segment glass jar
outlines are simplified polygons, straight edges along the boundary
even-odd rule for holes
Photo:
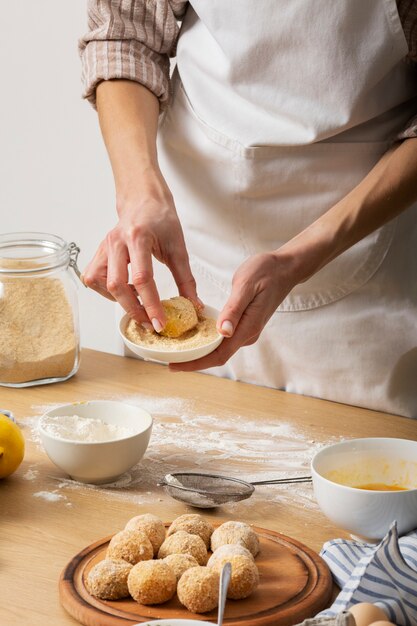
[[[76,263],[79,249],[74,243],[68,243],[54,235],[42,233],[11,233],[0,235],[0,386],[21,387],[64,381],[76,373],[79,365],[79,330],[78,305],[75,280],[70,267],[80,276]]]

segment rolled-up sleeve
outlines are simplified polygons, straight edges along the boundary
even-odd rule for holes
[[[82,75],[84,88],[83,95],[94,107],[96,102],[96,87],[101,81],[113,79],[125,79],[137,82],[148,88],[159,100],[162,109],[166,106],[170,96],[169,57],[174,56],[179,32],[178,20],[182,18],[188,2],[181,0],[88,0],[88,32],[79,40],[79,49],[82,62]]]

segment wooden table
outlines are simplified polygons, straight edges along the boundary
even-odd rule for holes
[[[170,373],[166,367],[84,349],[79,373],[66,383],[19,389],[0,388],[0,406],[13,412],[23,428],[27,444],[24,462],[14,475],[0,482],[0,625],[5,626],[63,626],[77,623],[59,605],[57,584],[60,572],[69,559],[89,543],[120,530],[131,516],[151,511],[167,521],[189,510],[186,506],[169,498],[155,483],[155,473],[180,467],[225,472],[250,478],[274,473],[279,476],[308,468],[309,458],[317,447],[344,437],[391,436],[413,439],[417,438],[417,422],[408,419],[225,380],[202,374]],[[156,422],[147,456],[134,474],[126,476],[112,489],[93,488],[66,483],[62,472],[52,464],[42,451],[34,436],[35,416],[40,416],[46,405],[93,399],[111,399],[115,398],[145,403],[145,408],[155,406]],[[347,535],[329,523],[314,503],[310,487],[297,488],[261,487],[249,500],[207,513],[207,517],[222,519],[239,519],[286,533],[318,551],[327,539]]]

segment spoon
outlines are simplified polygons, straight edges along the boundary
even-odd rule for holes
[[[221,573],[219,587],[219,600],[218,613],[217,626],[222,626],[223,622],[227,592],[230,581],[231,575],[231,563],[227,562],[223,567]]]
[[[229,502],[235,502],[249,498],[254,491],[256,485],[273,484],[287,484],[310,483],[312,480],[310,476],[304,476],[251,482],[247,482],[240,479],[219,475],[188,472],[176,472],[165,476],[158,484],[164,486],[167,493],[175,499],[198,508],[213,508]]]

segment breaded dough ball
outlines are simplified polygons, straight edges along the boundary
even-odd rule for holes
[[[142,604],[147,605],[160,604],[171,599],[175,593],[177,581],[174,573],[170,567],[164,562],[156,560],[149,560],[137,563],[131,570],[128,577],[128,589],[134,600]]]
[[[163,300],[161,301],[166,317],[166,323],[160,334],[167,337],[176,338],[195,327],[198,322],[198,318],[197,313],[191,301],[186,298],[181,296],[177,296],[168,300]]]
[[[217,607],[219,596],[219,574],[213,569],[199,566],[189,569],[183,574],[178,584],[177,591],[179,601],[190,611],[197,613],[204,613],[212,610]]]
[[[210,538],[215,528],[199,514],[184,514],[173,521],[168,530],[167,535],[169,536],[181,530],[196,535],[200,536],[208,549],[210,545]]]
[[[184,572],[192,567],[198,566],[198,563],[194,557],[188,554],[171,554],[164,558],[163,560],[173,571],[175,575],[178,582]]]
[[[220,574],[225,563],[230,562],[232,567],[230,582],[227,593],[227,597],[231,599],[242,599],[248,597],[257,587],[259,583],[259,574],[258,569],[252,557],[239,554],[232,556],[225,556],[216,560],[210,567]]]
[[[217,528],[213,533],[211,540],[211,547],[213,552],[222,545],[229,544],[239,544],[244,546],[251,552],[254,557],[259,553],[259,539],[255,532],[245,523],[237,521],[228,521]]]
[[[214,565],[217,561],[222,559],[225,557],[231,557],[237,555],[241,555],[246,556],[253,560],[254,558],[250,551],[242,545],[238,544],[226,544],[216,549],[210,557],[207,564],[210,567]]]
[[[129,596],[129,592],[127,583],[127,579],[130,571],[132,569],[132,565],[121,559],[106,558],[95,565],[90,571],[86,579],[86,587],[90,594],[98,598],[106,600],[116,600]]]
[[[111,558],[122,559],[134,565],[140,561],[152,559],[153,555],[153,547],[148,537],[143,531],[133,530],[122,530],[113,536],[109,544],[106,554],[107,558]]]
[[[125,527],[125,530],[139,530],[144,532],[148,537],[153,547],[154,555],[156,555],[166,536],[165,527],[161,519],[153,514],[143,514],[132,518],[128,521]]]
[[[158,558],[162,559],[171,554],[189,554],[195,558],[199,565],[206,565],[208,557],[206,546],[200,536],[190,534],[184,531],[179,531],[166,538],[158,553]]]

